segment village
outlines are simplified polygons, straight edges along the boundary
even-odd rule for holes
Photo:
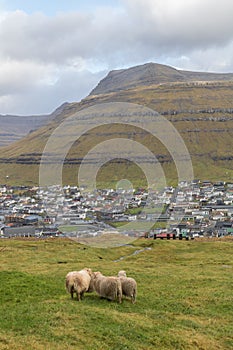
[[[190,183],[182,182],[176,187],[169,186],[160,190],[150,190],[141,188],[135,189],[100,189],[88,192],[75,186],[52,186],[48,188],[0,185],[0,238],[27,237],[79,237],[100,235],[106,231],[114,232],[119,228],[124,235],[136,237],[174,239],[193,239],[199,237],[222,237],[228,235],[233,235],[233,183],[203,181],[195,180]]]

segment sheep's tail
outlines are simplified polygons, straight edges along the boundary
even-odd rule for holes
[[[70,293],[71,295],[72,296],[74,292],[74,284],[72,283],[71,282],[69,279],[66,279],[66,283],[65,286],[67,293]]]
[[[131,297],[131,302],[134,304],[136,301],[137,290],[136,286],[133,290],[133,293]]]

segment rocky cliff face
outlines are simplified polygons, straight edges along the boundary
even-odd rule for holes
[[[188,71],[178,70],[169,66],[153,63],[149,63],[134,67],[128,69],[116,70],[111,71],[105,78],[101,80],[97,86],[91,91],[90,95],[95,95],[102,94],[135,88],[138,87],[156,85],[166,83],[203,81],[201,82],[210,81],[233,81],[233,74],[229,73],[225,74],[212,73],[192,72]]]

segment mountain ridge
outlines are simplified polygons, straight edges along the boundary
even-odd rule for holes
[[[67,103],[64,103],[56,109],[50,114],[32,115],[12,115],[10,114],[0,115],[0,147],[7,146],[14,142],[18,141],[28,134],[48,123],[58,115],[60,114]]]
[[[94,89],[90,92],[89,96],[113,92],[119,91],[141,86],[147,86],[165,83],[186,82],[193,82],[198,81],[202,82],[209,81],[229,81],[233,80],[233,73],[218,73],[198,72],[183,70],[179,70],[175,68],[165,65],[150,62],[145,64],[136,66],[125,69],[115,70],[110,71],[107,76],[100,81]]]
[[[127,73],[120,90],[116,83],[115,91],[109,91],[109,86],[105,85],[104,93],[90,94],[79,102],[67,103],[62,106],[54,118],[46,125],[32,132],[22,139],[7,147],[1,147],[0,168],[0,183],[4,182],[7,176],[8,182],[17,183],[31,183],[38,183],[38,174],[40,162],[46,143],[50,136],[57,127],[68,118],[84,109],[98,104],[116,102],[127,102],[148,107],[161,114],[172,123],[185,142],[193,162],[195,178],[228,180],[233,178],[233,158],[232,154],[233,144],[233,82],[231,73],[211,75],[212,81],[203,80],[196,83],[196,79],[172,82],[168,81],[177,74],[175,70],[169,68],[167,78],[163,68],[160,72],[167,81],[156,84],[152,73],[147,69],[154,66],[150,64],[146,68],[146,72],[143,76],[143,68],[134,80],[129,80],[128,71],[120,70],[120,81]],[[164,146],[149,135],[139,130],[123,126],[114,126],[110,124],[103,128],[89,131],[82,139],[74,143],[65,160],[63,173],[64,183],[76,183],[77,168],[88,151],[100,143],[108,139],[122,137],[131,139],[143,144],[155,154],[164,170],[169,183],[175,183],[177,179],[176,171],[171,156]],[[120,168],[118,160],[106,167],[107,177],[103,174],[102,179],[108,178],[110,182],[116,180],[117,173]],[[137,182],[140,178],[138,171],[132,165],[126,164],[126,171],[122,171],[122,178],[130,176]],[[141,84],[133,85],[141,77]],[[133,78],[134,67],[131,68],[130,74]],[[224,80],[215,80],[216,75]],[[189,72],[185,75],[193,76],[193,72]]]

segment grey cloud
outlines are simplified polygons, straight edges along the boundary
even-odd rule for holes
[[[92,73],[88,71],[79,72],[63,71],[57,81],[52,84],[35,84],[25,91],[19,90],[6,95],[0,94],[0,114],[19,114],[24,115],[43,114],[50,113],[63,103],[66,102],[74,102],[78,101],[85,96],[88,95],[91,90],[106,73],[107,72]]]
[[[156,51],[161,53],[193,50],[217,45],[223,46],[233,40],[233,23],[232,19],[233,3],[229,0],[223,0],[213,6],[213,1],[187,1],[179,0],[175,1],[167,0],[154,1],[150,0],[125,0],[121,2],[125,7],[124,11],[109,8],[96,14],[70,13],[60,14],[52,18],[39,13],[30,16],[20,11],[10,14],[0,24],[0,36],[1,50],[0,54],[4,57],[13,57],[20,60],[29,59],[45,62],[63,63],[72,58],[81,57],[85,59],[90,59],[94,57],[100,60],[108,60],[110,65],[116,54],[128,59],[131,53],[138,54],[138,49],[145,50],[142,56],[146,57]]]
[[[19,60],[27,59],[60,64],[76,58],[90,59],[94,57],[99,60],[103,60],[108,64],[115,63],[115,56],[127,59],[133,54],[146,58],[152,54],[162,55],[163,53],[185,51],[209,47],[215,45],[222,46],[233,39],[233,23],[232,19],[233,3],[229,0],[223,0],[214,6],[211,1],[187,1],[179,0],[175,1],[167,0],[154,1],[150,0],[125,0],[121,2],[125,7],[124,11],[109,8],[93,14],[73,13],[64,13],[51,18],[39,13],[34,14],[30,16],[20,11],[10,14],[0,24],[0,33],[1,53],[2,57],[12,57]]]
[[[233,4],[231,0],[224,0],[220,2],[214,2],[211,0],[156,0],[124,0],[122,1],[126,6],[129,17],[134,18],[134,23],[141,24],[138,31],[149,34],[154,33],[155,43],[163,42],[175,46],[191,46],[198,47],[204,44],[208,45],[225,43],[233,39],[233,24],[232,20]]]
[[[106,7],[91,13],[84,12],[60,13],[53,17],[49,17],[41,13],[35,13],[31,15],[18,11],[2,15],[0,19],[0,113],[17,113],[17,107],[19,113],[42,113],[52,110],[65,101],[78,100],[86,95],[97,83],[99,79],[103,77],[103,70],[107,71],[116,68],[125,67],[150,61],[168,64],[187,69],[221,71],[233,71],[233,23],[232,19],[233,5],[232,0],[223,0],[217,3],[210,0],[120,0],[121,7],[117,8]]]

